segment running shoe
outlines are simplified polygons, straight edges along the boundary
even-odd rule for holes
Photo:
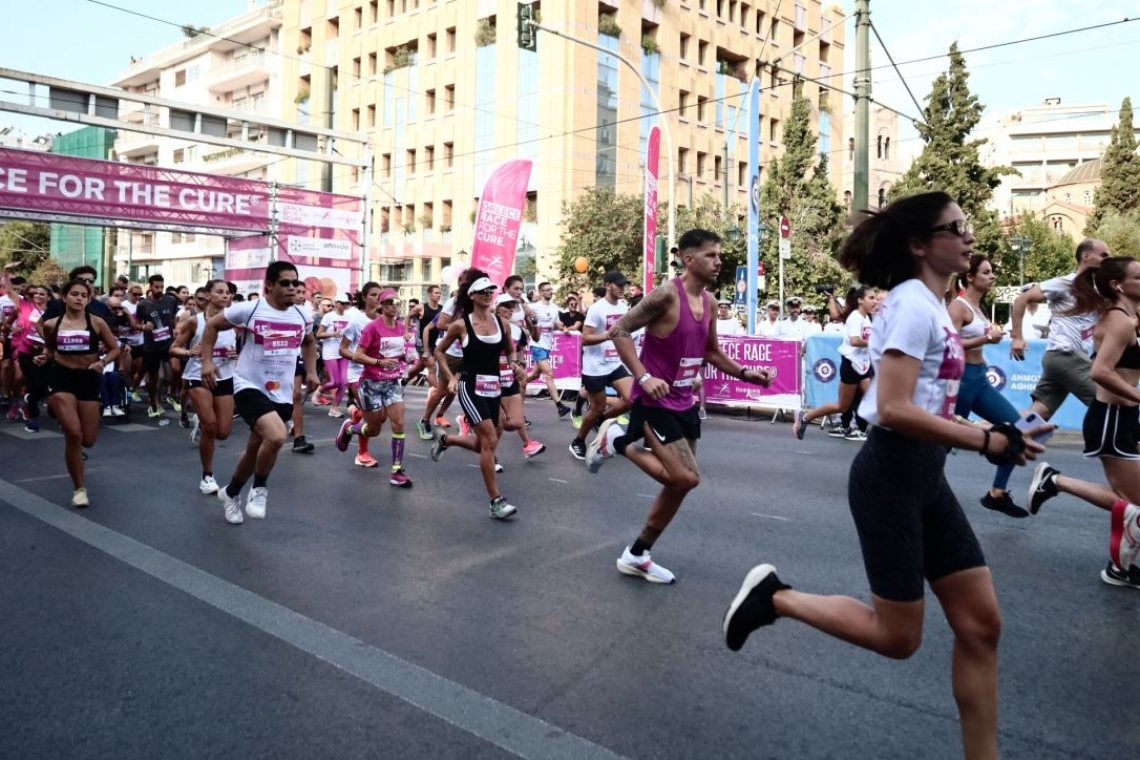
[[[192,420],[192,426],[190,436],[192,446],[198,446],[202,436],[201,426],[199,417],[195,413]]]
[[[568,406],[561,403],[557,405],[557,410],[559,419],[563,418],[567,415],[571,413],[572,409]]]
[[[245,511],[250,518],[257,519],[264,519],[266,515],[267,487],[252,487],[246,500]]]
[[[495,456],[494,465],[494,473],[500,473],[504,472],[504,467]]]
[[[150,407],[148,410],[148,418],[158,418],[164,416],[164,412],[159,408],[154,407]]]
[[[459,413],[456,418],[457,427],[458,427],[460,436],[466,436],[472,434],[472,428],[467,419],[465,413]]]
[[[318,406],[328,406],[332,404],[331,399],[323,394],[318,390],[313,393],[312,400],[313,405]]]
[[[122,417],[126,416],[126,413],[122,407],[118,406],[112,406],[111,409],[113,417]]]
[[[569,451],[577,460],[586,460],[587,448],[585,442],[579,438],[575,438],[569,445]]]
[[[613,443],[616,438],[625,434],[625,430],[613,418],[603,422],[598,434],[587,447],[587,469],[592,473],[597,473],[606,459],[612,458],[615,454]]]
[[[220,488],[217,493],[217,497],[223,504],[224,508],[225,520],[230,524],[235,525],[239,525],[244,522],[244,518],[241,507],[240,498],[240,494],[236,497],[230,497],[225,488]]]
[[[571,422],[573,427],[577,430],[582,426],[583,419],[583,415],[574,414],[571,418]]]
[[[200,492],[204,494],[213,494],[219,492],[219,485],[211,474],[202,478],[199,487]]]
[[[795,413],[793,429],[795,437],[801,441],[804,437],[808,424],[805,418],[805,413],[801,410]]]
[[[984,508],[1002,513],[1010,517],[1017,518],[1024,518],[1030,516],[1029,511],[1015,504],[1010,494],[1007,490],[998,497],[994,497],[988,492],[980,499],[980,503]]]
[[[9,408],[7,415],[7,420],[10,422],[16,422],[20,417],[20,412],[18,404],[12,404]]]
[[[438,427],[445,429],[449,429],[451,425],[443,415],[438,415],[435,419],[434,424]]]
[[[865,432],[860,430],[857,428],[849,428],[843,436],[845,440],[859,442],[863,442],[867,440],[867,436]]]
[[[110,418],[114,415],[112,415],[111,407],[107,406],[102,411],[102,418]]]
[[[305,436],[301,435],[296,437],[294,440],[292,449],[293,453],[311,453],[315,448],[314,444],[311,443],[306,440]]]
[[[1110,561],[1102,572],[1101,577],[1104,582],[1110,585],[1140,589],[1140,568],[1134,565],[1130,566],[1127,572],[1121,570]]]
[[[430,454],[433,461],[438,462],[442,453],[446,450],[447,446],[446,439],[446,435],[441,435],[434,440]]]
[[[344,414],[337,406],[332,406],[328,412],[328,416],[332,418],[344,418]]]
[[[1140,550],[1140,506],[1119,500],[1113,503],[1111,513],[1110,557],[1118,568],[1132,567]]]
[[[775,568],[767,563],[753,567],[746,576],[737,594],[724,615],[722,626],[727,647],[733,651],[740,651],[750,633],[763,626],[771,625],[779,616],[774,607],[774,595],[778,591],[792,588],[778,580]]]
[[[347,451],[353,434],[353,423],[351,419],[346,419],[341,425],[338,433],[335,439],[335,444],[338,450],[342,452]]]
[[[504,497],[500,496],[490,502],[490,507],[489,512],[492,519],[504,520],[510,518],[517,512],[517,508],[506,501]]]
[[[702,421],[707,420],[708,415],[706,409],[700,408],[698,411],[698,419]]]
[[[378,467],[378,463],[369,453],[361,453],[356,456],[354,461],[354,465],[368,468]]]
[[[630,418],[628,414],[623,413],[616,418],[618,423],[623,427],[628,427],[630,422]]]
[[[422,420],[417,421],[416,426],[417,432],[421,440],[432,440],[434,436],[430,425],[426,420]]]
[[[137,391],[132,390],[130,394],[130,400],[135,403],[142,403],[142,398]]]
[[[183,429],[189,429],[192,423],[187,412],[184,409],[180,415],[179,424]]]
[[[845,438],[847,434],[848,430],[839,425],[833,425],[827,430],[827,435],[834,438]]]
[[[1029,512],[1035,516],[1045,502],[1059,493],[1056,484],[1056,477],[1060,474],[1059,470],[1052,467],[1046,462],[1041,462],[1036,467],[1028,489]]]
[[[75,489],[71,501],[71,506],[78,508],[85,508],[89,506],[89,501],[86,489],[83,487]]]
[[[169,406],[175,411],[181,413],[183,409],[182,405],[178,399],[172,397],[168,397],[166,401]]]
[[[530,459],[542,453],[546,450],[546,446],[540,442],[532,439],[523,448],[523,452],[526,459]]]
[[[37,419],[30,419],[25,422],[24,428],[25,432],[38,433],[40,429]]]
[[[668,570],[652,561],[648,551],[639,556],[631,554],[630,547],[626,547],[616,563],[618,570],[624,574],[640,577],[652,583],[671,584],[675,582],[675,576]]]
[[[531,422],[528,418],[524,416],[524,423],[525,427],[530,428],[532,423]]]
[[[402,488],[410,488],[413,486],[413,482],[402,468],[392,472],[390,478],[390,485]]]

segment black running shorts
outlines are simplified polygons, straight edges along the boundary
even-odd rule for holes
[[[654,406],[644,406],[641,397],[633,402],[629,415],[630,421],[625,438],[628,444],[653,434],[663,445],[682,439],[693,441],[699,440],[701,436],[701,425],[696,404],[685,412],[679,412]]]
[[[587,393],[600,393],[605,391],[607,387],[613,387],[616,382],[622,379],[631,377],[629,372],[624,366],[620,366],[606,375],[595,376],[587,375],[582,375],[582,386]]]
[[[1140,408],[1106,403],[1095,399],[1088,407],[1083,423],[1084,447],[1084,457],[1111,458],[1131,460],[1140,459],[1137,446],[1140,439]]]
[[[283,422],[287,423],[292,417],[294,407],[293,403],[277,403],[258,390],[247,388],[237,392],[234,396],[235,410],[251,428],[255,427],[257,421],[267,414],[276,413]]]
[[[87,369],[73,369],[53,362],[48,365],[47,376],[48,395],[60,393],[73,395],[79,401],[86,401],[101,402],[101,373]]]
[[[190,389],[202,388],[211,391],[213,397],[234,396],[234,382],[232,377],[222,380],[216,380],[214,388],[210,389],[200,380],[187,380]]]

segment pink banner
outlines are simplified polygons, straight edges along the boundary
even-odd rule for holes
[[[766,369],[771,373],[772,381],[769,387],[755,386],[725,375],[709,364],[703,368],[707,402],[725,404],[772,403],[798,407],[802,383],[800,342],[747,336],[718,336],[719,345],[726,354],[747,368]]]
[[[644,260],[643,291],[647,293],[653,287],[656,264],[656,241],[657,235],[659,154],[660,150],[660,128],[653,126],[648,136],[645,175],[645,197]]]
[[[501,285],[512,272],[532,162],[525,159],[514,159],[501,164],[488,179],[483,190],[477,212],[470,266],[487,272],[492,281]]]
[[[315,293],[333,299],[340,293],[356,291],[360,284],[360,247],[341,240],[285,235],[280,235],[277,250],[273,250],[269,236],[240,238],[228,242],[225,261],[225,278],[237,284],[241,293],[262,292],[265,270],[271,261],[288,261],[297,265],[298,273],[305,283],[306,296],[310,297]]]
[[[550,353],[550,359],[555,380],[556,386],[561,390],[569,389],[576,390],[580,387],[581,369],[581,335],[577,333],[555,333],[552,337],[552,349]],[[544,383],[540,379],[532,382],[527,387],[535,392],[545,387]],[[534,362],[528,354],[526,361],[528,372],[533,366]]]
[[[363,204],[359,198],[281,187],[247,179],[177,171],[139,164],[110,162],[47,153],[0,148],[0,215],[27,219],[150,229],[165,229],[231,236],[268,233],[275,208],[280,233],[359,240],[363,219]]]

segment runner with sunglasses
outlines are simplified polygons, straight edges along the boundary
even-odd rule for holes
[[[361,337],[365,328],[379,316],[381,309],[380,298],[383,291],[378,283],[370,282],[365,284],[357,296],[358,305],[348,311],[349,321],[343,332],[340,348],[341,357],[349,361],[348,376],[349,392],[354,401],[348,408],[351,425],[362,421],[361,410],[364,406],[360,391],[360,385],[364,375],[365,365],[355,359]],[[358,451],[354,461],[355,465],[368,468],[377,467],[379,463],[369,454],[368,436],[358,436]]]

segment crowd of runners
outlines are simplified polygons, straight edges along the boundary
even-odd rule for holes
[[[3,393],[30,433],[39,429],[45,400],[61,431],[77,509],[91,504],[84,481],[84,450],[95,444],[101,419],[128,415],[133,400],[157,418],[173,408],[198,448],[201,493],[216,495],[227,523],[267,517],[270,474],[283,447],[304,455],[315,450],[304,434],[303,403],[322,405],[341,422],[334,446],[363,468],[386,466],[391,487],[412,488],[415,476],[404,460],[408,433],[429,442],[432,461],[451,460],[459,448],[476,456],[491,518],[505,521],[519,513],[499,486],[499,446],[516,435],[526,460],[548,451],[529,435],[524,401],[530,383],[558,417],[571,416],[568,452],[595,473],[615,456],[623,456],[662,487],[615,564],[621,573],[668,585],[676,577],[650,554],[700,476],[695,456],[705,414],[700,388],[705,365],[749,383],[768,385],[768,371],[743,366],[720,350],[717,334],[736,333],[741,325],[710,292],[721,272],[720,239],[710,231],[690,230],[677,241],[682,274],[635,298],[622,272],[607,272],[588,310],[577,293],[557,308],[550,283],[541,283],[531,301],[517,275],[500,285],[475,267],[464,271],[456,294],[445,301],[438,286],[420,304],[374,282],[328,299],[308,294],[294,263],[270,263],[261,292],[242,298],[233,284],[214,279],[191,293],[152,276],[144,286],[122,280],[97,299],[92,268],[78,267],[56,295],[39,284],[7,276],[3,307]],[[1016,518],[1038,513],[1046,502],[1066,492],[1107,512],[1108,561],[1101,577],[1108,584],[1140,588],[1140,426],[1139,261],[1111,256],[1103,241],[1085,240],[1076,248],[1077,271],[1027,288],[1014,305],[1010,351],[1024,358],[1023,319],[1031,304],[1048,301],[1051,317],[1042,377],[1026,415],[1013,408],[986,380],[982,346],[1003,341],[1007,332],[988,321],[982,302],[995,280],[991,262],[973,252],[973,230],[952,198],[940,192],[899,199],[860,223],[845,242],[839,261],[863,284],[842,300],[828,293],[827,313],[842,335],[839,402],[796,414],[793,433],[802,439],[811,420],[837,415],[832,434],[863,443],[851,467],[849,497],[871,590],[872,603],[793,590],[765,563],[749,571],[722,621],[727,645],[737,651],[752,632],[785,616],[889,657],[909,657],[921,644],[926,584],[934,592],[955,635],[953,678],[967,757],[995,757],[1000,610],[983,551],[943,472],[947,449],[976,450],[998,469],[982,505]],[[1027,509],[1016,504],[1007,487],[1015,468],[1040,457],[1052,428],[1047,421],[1070,393],[1089,406],[1084,425],[1085,454],[1103,463],[1106,484],[1076,480],[1039,461],[1030,480]],[[563,402],[550,362],[555,334],[581,332],[582,377],[574,408]],[[228,438],[238,417],[250,429],[244,448],[224,486],[214,473],[215,442]],[[791,298],[784,337],[804,338],[822,327]],[[406,410],[405,387],[423,381],[430,386],[423,409]],[[382,436],[391,443],[383,454],[375,448]]]

